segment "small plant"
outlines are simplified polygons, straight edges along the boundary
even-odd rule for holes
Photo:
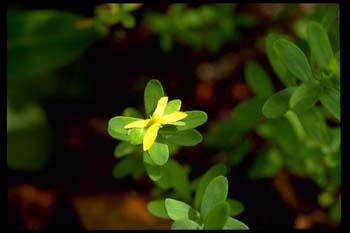
[[[129,174],[142,174],[144,170],[139,168],[143,161],[144,167],[150,179],[163,191],[168,192],[167,198],[151,201],[148,205],[149,211],[156,216],[163,218],[169,218],[175,221],[172,225],[172,229],[248,229],[247,225],[232,217],[241,213],[245,207],[238,201],[233,199],[227,199],[228,189],[228,183],[225,177],[226,167],[222,164],[215,165],[205,174],[192,182],[188,181],[188,169],[174,160],[169,158],[171,148],[178,146],[194,146],[202,141],[202,135],[194,128],[206,122],[207,114],[201,111],[180,111],[181,105],[181,100],[177,99],[168,102],[168,98],[165,94],[161,83],[157,80],[151,80],[147,83],[144,93],[145,114],[150,119],[141,119],[141,115],[136,109],[128,108],[124,110],[124,116],[117,116],[110,119],[108,125],[108,132],[114,138],[122,141],[116,146],[115,155],[118,159],[128,154],[131,155],[118,162],[113,172],[118,179]],[[195,197],[192,199],[192,193],[195,189]],[[170,189],[174,193],[168,193]],[[193,203],[193,208],[189,203]]]

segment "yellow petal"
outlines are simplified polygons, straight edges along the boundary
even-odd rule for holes
[[[176,112],[160,117],[157,122],[161,124],[169,124],[180,120],[185,118],[186,116],[187,118],[187,113],[183,112]]]
[[[151,148],[156,139],[159,128],[159,125],[157,124],[152,124],[146,131],[146,132],[143,139],[143,150],[145,151]]]
[[[143,128],[147,127],[150,121],[150,119],[145,119],[147,120],[141,120],[135,121],[130,123],[123,127],[126,128]]]
[[[161,97],[158,102],[157,105],[157,106],[152,116],[152,118],[155,118],[156,119],[162,116],[167,105],[168,99],[168,97]]]

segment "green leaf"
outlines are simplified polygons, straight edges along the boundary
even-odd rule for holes
[[[176,161],[172,159],[171,159],[162,167],[161,174],[161,178],[158,182],[157,184],[159,184],[163,187],[169,188],[173,188],[177,197],[187,202],[189,202],[191,198],[191,186],[189,182],[188,176],[188,172],[184,166],[180,164]]]
[[[128,141],[130,140],[130,137],[128,133],[128,129],[125,129],[124,126],[130,123],[138,120],[142,120],[142,119],[131,117],[117,116],[112,118],[111,118],[108,123],[108,132],[110,135],[111,136],[116,139]]]
[[[323,143],[327,143],[328,141],[328,135],[327,126],[324,117],[316,107],[314,107],[307,111],[300,113],[298,113],[298,117],[307,135],[313,140],[321,144]]]
[[[124,158],[117,162],[117,163],[113,168],[112,173],[115,178],[119,179],[132,174],[142,168],[142,159],[141,155],[137,154],[138,155],[134,155],[128,156]]]
[[[296,81],[295,76],[290,73],[287,68],[284,64],[280,59],[277,54],[274,50],[273,47],[273,43],[278,39],[282,38],[283,37],[275,33],[269,33],[267,37],[266,38],[266,52],[270,63],[273,69],[279,78],[283,83],[286,87],[296,86]]]
[[[183,219],[188,219],[195,220],[199,218],[199,213],[195,210],[189,205],[185,203],[184,202],[169,198],[166,198],[165,201],[165,207],[168,215],[171,219],[175,221]]]
[[[142,116],[140,112],[135,108],[131,107],[128,107],[124,109],[122,115],[125,116],[129,117],[142,118]]]
[[[228,183],[226,177],[222,176],[218,176],[215,178],[210,182],[205,190],[202,200],[200,210],[202,219],[205,219],[211,210],[218,204],[225,201],[227,197],[228,187]]]
[[[163,200],[155,200],[148,203],[147,206],[148,211],[154,215],[160,218],[167,219],[169,219],[170,218],[167,213],[165,206],[165,200],[161,199]]]
[[[240,214],[244,211],[244,205],[240,202],[237,200],[230,198],[229,198],[225,201],[229,204],[230,208],[230,211],[229,216],[236,216]]]
[[[168,145],[157,142],[154,142],[154,143],[150,149],[148,151],[149,155],[153,162],[157,165],[162,166],[168,161],[169,155],[169,150]]]
[[[129,129],[130,141],[130,143],[134,145],[138,145],[143,143],[143,140],[146,130],[145,128],[131,128],[133,129]]]
[[[262,116],[262,107],[266,100],[266,98],[264,97],[255,97],[248,99],[241,102],[236,105],[232,113],[232,117],[236,125],[236,129],[238,129],[243,132],[247,131],[255,127],[255,126],[258,122],[259,117]]]
[[[307,110],[314,106],[318,99],[320,95],[320,87],[318,83],[312,82],[306,82],[297,87],[290,99],[290,107],[293,111],[298,112],[302,112]]]
[[[274,92],[273,87],[273,85],[271,81],[271,78],[267,73],[262,67],[262,66],[257,63],[253,61],[252,62],[248,62],[245,66],[244,73],[245,71],[245,79],[248,84],[250,88],[256,96],[267,97],[271,96]]]
[[[291,42],[285,39],[277,39],[277,40],[273,42],[273,48],[275,52],[278,56],[279,58],[291,73],[297,77],[301,81],[305,82],[309,81],[313,79],[311,68],[309,63],[305,55],[302,50],[301,50],[295,45]]]
[[[331,88],[325,88],[320,98],[320,101],[325,108],[338,120],[340,121],[340,93],[338,90]]]
[[[146,115],[147,117],[151,116],[155,109],[157,105],[158,101],[161,97],[165,96],[162,85],[161,84],[158,80],[154,79],[151,79],[147,84],[145,88],[144,95],[144,103]]]
[[[144,151],[143,154],[143,159],[145,167],[147,174],[151,180],[156,181],[160,180],[162,176],[161,174],[162,172],[162,167],[155,164],[151,158],[148,152],[146,151]]]
[[[115,148],[114,153],[114,157],[116,158],[120,158],[128,154],[130,154],[136,151],[137,147],[127,142],[121,141]]]
[[[290,87],[276,93],[269,98],[265,103],[262,108],[262,112],[265,117],[270,118],[277,118],[283,116],[289,109],[289,101],[291,96],[296,89],[296,87]]]
[[[194,111],[186,111],[187,115],[188,114],[186,118],[180,120],[186,124],[183,126],[178,126],[177,129],[182,131],[183,130],[192,129],[199,126],[203,124],[207,121],[208,117],[206,113],[202,111],[192,110]]]
[[[197,223],[191,220],[187,219],[185,220],[179,220],[174,222],[171,227],[172,230],[188,230],[193,229],[197,230],[201,229],[201,226]]]
[[[7,12],[7,74],[9,79],[23,79],[42,75],[54,69],[62,67],[78,59],[89,46],[102,36],[93,29],[93,21],[87,23],[87,27],[78,26],[83,23],[83,18],[76,14],[52,10],[32,10],[30,11],[16,10]]]
[[[307,28],[308,43],[311,51],[311,55],[316,59],[317,64],[321,67],[326,67],[329,63],[330,59],[333,57],[333,53],[332,49],[327,33],[324,29],[321,24],[314,22],[309,22]]]
[[[212,230],[216,229],[217,230],[222,229],[226,222],[229,216],[230,206],[225,202],[222,203],[218,204],[213,208],[211,210],[208,214],[206,218],[204,220],[204,225],[203,229],[207,229]]]
[[[176,145],[185,146],[192,146],[196,145],[202,141],[202,135],[196,130],[192,129],[181,131],[177,131],[167,130],[163,128],[159,130],[159,135],[162,137],[157,138],[157,141],[164,143],[172,143]]]
[[[245,224],[234,218],[230,217],[229,217],[226,222],[223,229],[227,229],[240,230],[249,230],[248,226]]]
[[[166,115],[180,110],[181,106],[181,101],[180,99],[177,99],[169,101],[164,111],[164,114],[162,115]]]
[[[227,171],[227,169],[225,165],[223,164],[216,164],[216,165],[210,168],[200,179],[198,185],[196,189],[194,201],[194,206],[197,210],[200,206],[205,190],[210,182],[212,180],[216,177],[222,175],[226,175]]]

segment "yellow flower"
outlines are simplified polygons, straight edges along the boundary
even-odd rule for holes
[[[179,111],[174,112],[166,115],[163,115],[168,101],[168,97],[161,97],[158,102],[155,110],[153,114],[150,118],[150,119],[134,121],[123,127],[127,129],[132,128],[148,128],[145,133],[143,140],[143,150],[145,151],[151,148],[151,147],[155,141],[158,133],[159,128],[161,128],[163,124],[164,125],[173,123],[178,121],[187,117],[187,113]]]

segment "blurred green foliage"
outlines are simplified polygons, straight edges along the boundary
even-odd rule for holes
[[[188,45],[195,50],[206,49],[212,52],[216,52],[226,43],[231,42],[237,39],[239,35],[238,28],[241,27],[252,27],[255,23],[255,19],[250,15],[234,13],[237,6],[237,4],[228,4],[224,3],[214,4],[206,4],[196,7],[192,7],[187,4],[179,3],[174,4],[170,4],[165,14],[154,12],[147,12],[144,14],[143,21],[156,35],[159,35],[160,46],[165,51],[169,51],[173,48],[175,43],[180,43]]]

